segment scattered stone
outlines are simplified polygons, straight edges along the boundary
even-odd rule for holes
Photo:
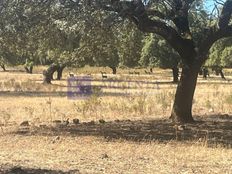
[[[54,120],[53,122],[55,125],[56,126],[60,127],[64,127],[68,126],[69,122],[69,117],[68,119],[64,121],[58,120]]]
[[[4,170],[0,169],[0,173],[9,174],[80,174],[80,171],[78,170],[73,170],[65,172],[58,170],[51,170],[41,169],[37,168],[39,169],[27,168],[18,167],[15,167],[7,169]]]
[[[80,122],[80,120],[78,119],[73,119],[73,123],[75,124],[79,124]]]
[[[106,123],[106,121],[102,119],[101,120],[100,118],[99,123],[102,124]]]
[[[30,126],[29,123],[29,121],[24,121],[19,125],[22,126]]]
[[[46,124],[42,124],[38,126],[41,128],[47,128],[47,125]]]
[[[110,157],[105,153],[106,154],[102,154],[101,159],[106,159]]]
[[[150,158],[146,157],[140,157],[137,159],[142,160],[150,160]]]
[[[59,120],[53,120],[55,121],[51,121],[56,124],[59,124],[63,121]]]
[[[114,120],[114,122],[119,123],[120,121],[121,120],[118,119]]]
[[[69,118],[68,117],[66,121],[62,121],[64,122],[62,123],[64,126],[68,126],[69,122]]]
[[[222,116],[221,114],[221,118],[224,119],[229,119],[231,117],[227,114],[223,114]]]

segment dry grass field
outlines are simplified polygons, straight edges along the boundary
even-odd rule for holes
[[[141,173],[150,174],[169,173],[232,173],[232,71],[227,69],[225,73],[227,80],[223,80],[213,75],[206,80],[199,77],[194,100],[193,111],[197,124],[185,125],[185,131],[178,130],[170,121],[169,117],[176,86],[172,82],[171,71],[167,70],[154,69],[154,73],[150,75],[144,73],[144,69],[136,69],[132,70],[120,69],[117,75],[110,75],[110,69],[104,68],[98,68],[66,69],[62,81],[54,81],[52,85],[43,85],[41,72],[46,67],[36,67],[34,74],[27,74],[20,71],[21,67],[4,72],[0,72],[0,167],[0,173],[71,173],[96,174],[104,173],[108,174],[121,173],[132,174]],[[67,98],[67,78],[70,71],[83,77],[91,75],[91,86],[94,86],[94,91],[92,96],[84,99],[80,98],[73,99]],[[100,71],[107,71],[107,79],[102,79]],[[140,75],[129,75],[129,71],[140,72]],[[29,126],[20,125],[24,121],[29,121]],[[73,119],[79,119],[80,123],[73,123]],[[67,125],[66,119],[70,119]]]

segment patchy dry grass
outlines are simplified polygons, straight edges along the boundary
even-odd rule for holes
[[[120,89],[109,88],[110,82],[102,81],[99,68],[69,69],[64,72],[64,79],[71,72],[86,74],[91,74],[93,79],[92,85],[101,86],[101,91],[105,95],[96,95],[86,100],[71,100],[66,97],[67,86],[66,80],[56,81],[51,86],[41,85],[42,76],[40,73],[44,67],[37,67],[35,70],[36,74],[29,75],[22,72],[0,72],[0,128],[0,164],[1,168],[17,166],[34,169],[46,169],[67,172],[76,170],[76,173],[198,173],[230,173],[232,169],[232,153],[230,144],[223,147],[219,146],[207,147],[207,135],[183,141],[176,140],[176,132],[172,125],[159,122],[150,124],[148,120],[166,120],[170,114],[171,106],[175,91],[176,84],[169,83],[171,79],[171,71],[154,69],[154,75],[143,74],[144,70],[119,70],[118,76],[108,75],[111,81],[119,80],[124,82],[115,83]],[[232,131],[230,127],[232,111],[232,81],[224,81],[214,76],[207,80],[203,80],[200,76],[195,95],[193,109],[194,115],[201,115],[200,120],[210,120],[210,125],[204,124],[200,128],[194,125],[189,127],[195,130],[190,132],[193,138],[199,128],[201,132],[208,132],[216,144],[225,134],[225,141],[230,141]],[[81,125],[70,125],[65,129],[57,129],[53,127],[45,129],[48,133],[40,133],[41,126],[51,125],[54,120],[67,120],[77,118],[81,121]],[[40,131],[24,134],[15,134],[19,128],[19,124],[27,119],[30,123],[30,129]],[[128,134],[128,136],[152,135],[153,138],[144,140],[140,136],[139,141],[131,141],[124,137]],[[128,71],[139,71],[142,75],[128,75]],[[127,81],[135,81],[132,89],[128,89],[128,85]],[[161,141],[163,138],[155,138],[160,135],[168,137],[167,141]],[[107,121],[104,125],[95,122],[100,119]],[[84,122],[90,122],[91,120],[95,121],[94,125],[85,125]],[[143,85],[135,83],[142,80],[146,81]],[[110,69],[100,69],[110,73]],[[115,134],[118,136],[112,138],[108,136]],[[71,134],[72,128],[78,131]],[[230,75],[231,70],[227,70],[226,74]],[[130,94],[125,95],[125,90]],[[149,85],[147,82],[154,82]]]
[[[123,141],[106,142],[104,139],[93,137],[60,137],[60,139],[54,142],[55,137],[34,136],[24,137],[10,135],[1,137],[1,141],[0,148],[1,148],[0,157],[1,165],[21,166],[27,168],[40,168],[66,171],[79,169],[80,173],[142,173],[196,173],[230,173],[232,169],[232,151],[228,149],[218,148],[214,149],[205,147],[200,145],[188,145],[177,142],[170,142],[166,144],[157,142],[145,143],[138,143]]]

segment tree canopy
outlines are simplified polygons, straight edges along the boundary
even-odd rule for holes
[[[197,81],[197,77],[201,66],[210,58],[209,63],[227,66],[231,66],[231,40],[227,38],[232,37],[232,22],[231,18],[232,10],[232,0],[224,0],[220,1],[208,0],[35,0],[31,1],[21,0],[2,0],[0,3],[0,52],[1,60],[17,64],[23,62],[28,58],[32,59],[36,62],[43,62],[37,60],[51,60],[51,63],[61,63],[79,66],[87,64],[99,66],[114,66],[123,65],[131,67],[137,66],[139,61],[146,65],[151,63],[158,62],[159,66],[163,64],[166,66],[171,62],[176,60],[175,56],[166,56],[167,50],[173,55],[178,55],[182,65],[182,72],[176,93],[172,113],[172,118],[174,122],[192,122],[192,103]],[[152,38],[147,38],[149,42],[144,42],[144,35],[141,33],[152,33],[157,39],[157,43],[152,43]],[[156,52],[148,47],[154,48],[158,46],[161,52]],[[214,3],[214,7],[206,8],[209,2]],[[141,50],[143,51],[141,60]]]
[[[95,1],[96,3],[100,3],[100,6],[107,11],[115,12],[116,16],[120,16],[122,18],[126,18],[133,22],[142,32],[156,34],[162,37],[179,55],[182,61],[182,72],[180,81],[178,85],[173,106],[172,114],[171,116],[174,122],[193,122],[192,111],[192,102],[197,82],[197,78],[200,68],[208,58],[209,51],[213,44],[218,40],[232,36],[232,26],[231,22],[232,6],[232,0],[220,1],[215,1],[215,8],[210,11],[205,8],[204,3],[208,3],[203,0],[135,0],[129,1],[113,0],[107,2],[105,1],[101,3],[99,1]],[[195,22],[199,23],[197,26]]]

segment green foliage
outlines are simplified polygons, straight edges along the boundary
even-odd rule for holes
[[[210,66],[214,66],[216,65],[224,67],[228,67],[231,68],[232,66],[232,38],[226,38],[228,39],[223,39],[216,42],[212,47],[210,51],[209,58],[207,62],[206,61],[206,65]]]
[[[25,63],[28,58],[36,64],[49,64],[53,63],[64,64],[70,66],[81,67],[85,65],[117,67],[119,66],[126,67],[148,66],[152,67],[157,66],[163,68],[171,68],[179,63],[180,59],[179,55],[160,37],[153,34],[145,36],[137,28],[134,24],[125,20],[118,24],[116,19],[121,20],[115,13],[105,11],[90,5],[97,5],[99,1],[87,1],[83,0],[77,1],[35,1],[14,0],[10,1],[3,1],[4,5],[0,12],[1,16],[0,21],[0,62],[4,64],[9,64],[16,65]],[[206,31],[205,28],[211,26],[217,21],[213,18],[209,21],[209,15],[203,4],[203,0],[199,0],[194,3],[189,14],[190,28],[193,34],[187,37],[192,37],[200,43]],[[209,65],[219,65],[228,67],[232,67],[232,62],[231,55],[232,51],[231,38],[218,41],[210,51],[210,60],[206,63]],[[164,13],[168,19],[171,14],[171,10],[166,8],[158,2],[153,1],[150,5],[154,9]],[[122,8],[126,8],[129,3],[125,2]],[[173,23],[168,24],[173,27]]]
[[[123,23],[122,27],[119,30],[118,28],[117,34],[119,39],[118,46],[120,61],[120,66],[133,67],[139,66],[139,61],[141,56],[141,52],[143,45],[142,41],[144,36],[143,35],[132,23]]]
[[[79,55],[84,61],[85,59],[85,63],[89,65],[102,66],[117,67],[119,62],[119,59],[117,47],[117,37],[113,31],[113,28],[109,28],[105,26],[102,22],[106,16],[106,14],[101,11],[96,11],[90,16],[89,17],[90,19],[93,23],[85,25],[85,31],[82,36],[80,42],[79,53]]]
[[[173,66],[177,66],[180,60],[178,53],[177,53],[167,44],[165,40],[164,40],[160,37],[153,34],[149,34],[151,35],[146,36],[144,40],[144,46],[142,50],[141,55],[140,64],[143,66],[145,66],[167,68],[172,68]]]

